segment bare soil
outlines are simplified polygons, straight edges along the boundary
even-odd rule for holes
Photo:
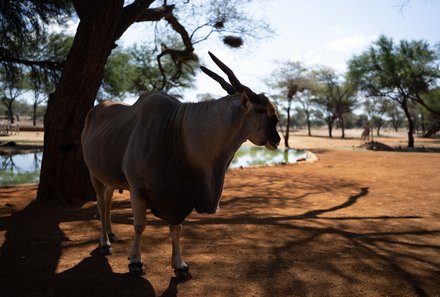
[[[36,185],[0,188],[0,296],[440,296],[440,154],[402,151],[386,152],[358,149],[360,131],[351,131],[346,140],[325,138],[325,133],[312,137],[306,136],[303,130],[292,134],[291,147],[310,149],[320,160],[312,163],[304,162],[290,165],[229,170],[227,174],[220,211],[213,215],[191,214],[185,223],[182,235],[183,256],[191,268],[193,279],[184,283],[174,278],[170,263],[171,249],[167,225],[148,213],[148,225],[144,236],[143,257],[148,273],[143,277],[133,277],[128,274],[127,260],[132,240],[132,218],[128,193],[116,194],[113,209],[114,232],[118,235],[118,242],[113,245],[113,255],[105,257],[98,252],[99,224],[96,203],[88,202],[80,206],[63,206],[33,202],[36,192]],[[405,135],[390,135],[376,140],[394,147],[405,146]],[[440,148],[439,139],[424,140],[416,138],[416,143],[425,147]]]

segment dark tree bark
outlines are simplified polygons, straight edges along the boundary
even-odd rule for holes
[[[120,17],[122,13],[123,1],[75,1],[80,21],[74,41],[64,66],[63,72],[55,92],[49,96],[48,106],[44,121],[45,130],[44,143],[44,152],[40,176],[40,182],[37,195],[37,200],[54,200],[71,203],[77,200],[88,200],[93,199],[95,195],[90,181],[89,174],[82,158],[82,153],[80,143],[80,136],[87,113],[93,105],[103,74],[105,63],[113,47]]]
[[[414,135],[413,137],[414,131],[414,122],[409,111],[407,103],[407,99],[405,99],[401,102],[401,106],[407,118],[408,124],[408,148],[413,148],[414,146]]]
[[[290,119],[291,101],[289,101],[287,109],[287,116],[286,129],[284,137],[285,147],[286,148],[291,148],[289,147],[289,143],[290,125]]]
[[[340,119],[341,129],[342,132],[341,137],[343,140],[345,137],[345,122],[343,117],[342,116],[338,119]]]
[[[328,129],[329,134],[329,138],[332,138],[333,136],[332,134],[333,126],[335,119],[335,118],[330,116],[326,118],[326,121]]]
[[[329,137],[330,138],[334,137],[332,135],[332,131],[333,127],[332,123],[327,122],[329,123],[327,123],[328,127]]]
[[[311,126],[310,113],[309,111],[305,111],[306,115],[306,119],[308,132],[308,136],[312,136],[311,131]]]

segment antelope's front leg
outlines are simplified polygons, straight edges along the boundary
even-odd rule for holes
[[[170,233],[172,241],[172,267],[174,270],[176,277],[182,280],[188,280],[192,278],[192,276],[189,270],[189,266],[183,261],[180,250],[180,236],[182,225],[169,225]]]

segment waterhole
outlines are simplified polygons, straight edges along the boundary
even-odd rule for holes
[[[38,183],[42,157],[42,152],[8,155],[0,155],[0,186],[4,186],[20,184]],[[286,150],[280,149],[271,152],[263,147],[258,147],[247,145],[243,145],[236,153],[230,165],[231,168],[235,168],[257,166],[294,163],[301,159],[306,159],[307,155],[307,151],[290,149]]]

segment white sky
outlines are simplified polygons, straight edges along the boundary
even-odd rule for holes
[[[276,61],[292,60],[301,61],[309,65],[326,65],[332,67],[341,72],[345,71],[347,61],[355,54],[359,54],[369,46],[381,34],[391,37],[397,41],[401,39],[425,39],[432,45],[440,42],[440,0],[410,0],[402,11],[399,6],[406,0],[274,0],[256,1],[249,6],[249,12],[259,18],[265,19],[274,29],[276,36],[268,40],[263,40],[245,44],[241,49],[229,49],[215,38],[196,46],[196,52],[202,64],[217,72],[218,69],[208,56],[207,51],[211,51],[232,68],[242,83],[250,87],[257,92],[270,92],[263,82],[277,67]],[[195,101],[196,95],[202,93],[225,94],[218,84],[202,73],[199,73],[195,90],[188,91],[185,95],[188,100]],[[124,45],[141,41],[140,26],[138,25],[129,29],[121,38]]]

